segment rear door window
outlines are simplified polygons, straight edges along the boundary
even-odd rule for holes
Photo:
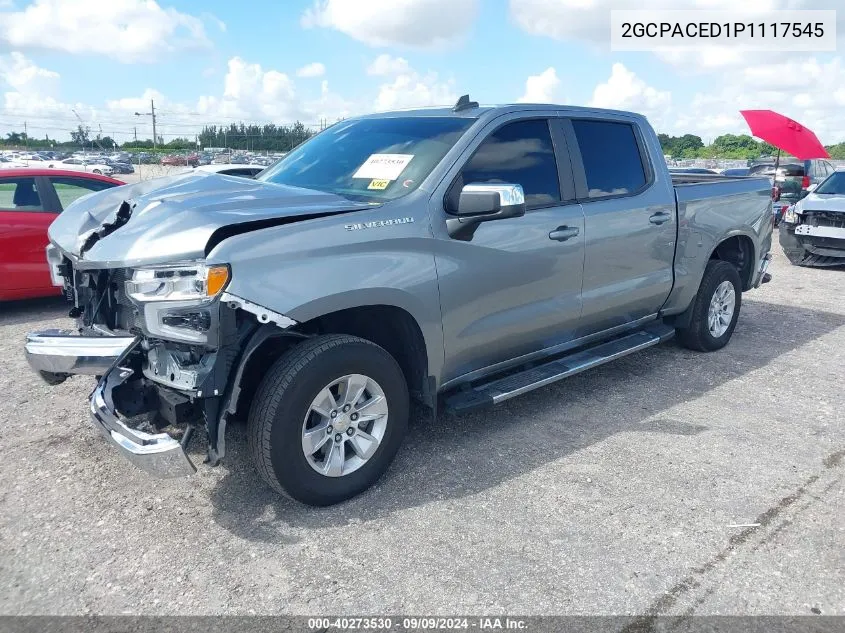
[[[0,210],[7,211],[45,211],[36,184],[35,178],[29,177],[21,177],[7,178],[0,178]]]
[[[619,122],[574,119],[572,123],[583,163],[587,183],[588,195],[590,199],[633,194],[644,188],[648,181],[646,169],[634,129],[631,124]]]
[[[92,179],[86,179],[82,178],[51,176],[49,179],[53,186],[61,206],[60,211],[68,207],[72,202],[85,195],[113,187],[118,185],[108,182]]]

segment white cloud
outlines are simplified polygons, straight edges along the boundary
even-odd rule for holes
[[[382,55],[367,70],[372,74],[387,76],[390,82],[380,85],[374,106],[377,111],[441,105],[452,105],[457,99],[453,80],[441,81],[437,73],[432,72],[421,74],[409,66],[406,60],[401,58],[395,59]]]
[[[671,93],[667,91],[661,91],[649,85],[621,63],[616,63],[612,65],[611,75],[607,81],[596,86],[588,105],[595,107],[635,111],[645,115],[655,127],[662,130],[672,102]]]
[[[17,92],[24,94],[44,96],[50,96],[56,93],[60,77],[57,72],[38,67],[35,63],[25,57],[22,53],[15,51],[6,56],[0,56],[0,78],[7,85]]]
[[[335,29],[357,40],[374,47],[405,46],[420,48],[432,48],[453,43],[466,34],[475,20],[481,0],[372,0],[353,2],[346,0],[318,0],[302,14],[301,23],[305,28],[319,27]]]
[[[60,76],[57,72],[40,67],[19,52],[13,52],[7,55],[0,55],[0,90],[3,90],[0,111],[0,128],[22,132],[26,121],[28,133],[32,137],[41,137],[48,133],[51,138],[58,136],[65,138],[71,129],[75,128],[78,123],[74,110],[86,121],[95,119],[93,108],[87,104],[62,102],[59,98],[60,86]]]
[[[772,109],[801,122],[812,129],[825,145],[845,140],[845,119],[841,114],[845,108],[845,62],[840,56],[823,63],[812,56],[783,62],[766,60],[738,69],[731,76],[726,75],[721,87],[715,91],[697,93],[672,122],[671,130],[697,133],[706,140],[725,133],[750,133],[739,113],[740,109]]]
[[[527,78],[525,92],[518,100],[519,102],[534,103],[549,103],[555,100],[560,85],[560,81],[554,67],[550,67],[538,75],[532,75]]]
[[[618,109],[641,110],[647,110],[666,109],[671,103],[671,94],[667,91],[660,91],[648,85],[634,73],[619,62],[612,65],[611,75],[606,82],[598,85],[595,89],[589,105],[595,107]]]
[[[202,19],[179,11],[171,7],[163,7],[154,0],[36,0],[23,10],[0,11],[0,42],[11,48],[23,50],[34,49],[55,50],[73,54],[90,53],[106,55],[124,62],[149,62],[167,53],[192,48],[210,46]]]
[[[367,74],[378,76],[393,76],[404,73],[409,72],[409,64],[407,60],[401,57],[394,57],[388,54],[380,54],[367,68]]]
[[[145,113],[150,111],[151,104],[151,100],[158,101],[158,107],[161,108],[167,106],[164,96],[156,90],[150,89],[146,89],[140,97],[128,97],[106,101],[106,108],[112,111],[122,111],[134,115],[135,112]]]
[[[355,104],[332,92],[326,79],[321,81],[319,96],[302,95],[292,78],[285,73],[272,69],[265,69],[259,64],[249,62],[239,57],[234,57],[228,61],[226,74],[223,80],[222,95],[202,95],[193,103],[172,102],[164,95],[149,89],[140,97],[131,97],[107,102],[107,108],[113,112],[127,114],[137,111],[149,112],[150,97],[155,99],[157,109],[160,113],[159,126],[162,133],[188,130],[196,134],[205,123],[227,124],[234,121],[289,123],[299,120],[312,126],[322,119],[331,121],[348,116],[357,110]]]
[[[199,96],[192,101],[176,101],[157,90],[149,88],[138,94],[109,100],[102,104],[68,103],[60,99],[60,78],[58,73],[39,67],[21,53],[0,56],[0,130],[22,131],[25,120],[31,136],[68,139],[70,131],[80,124],[77,116],[96,133],[112,136],[120,142],[133,138],[136,127],[140,138],[151,138],[150,99],[154,99],[157,116],[157,133],[167,141],[178,135],[192,138],[207,124],[227,125],[238,121],[263,123],[290,124],[298,120],[313,128],[321,121],[331,122],[370,109],[363,101],[351,101],[332,91],[327,80],[321,80],[318,93],[300,91],[291,77],[277,70],[267,69],[238,57],[230,59],[218,92]],[[135,116],[138,111],[145,116]]]
[[[309,78],[324,76],[326,70],[324,64],[317,62],[312,62],[300,68],[295,72],[298,77]]]

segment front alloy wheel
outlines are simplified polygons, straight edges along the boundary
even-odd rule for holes
[[[252,402],[249,417],[249,445],[258,473],[274,490],[307,504],[328,505],[348,499],[369,487],[385,472],[396,454],[406,431],[409,412],[409,396],[404,376],[396,360],[385,350],[372,342],[354,336],[333,334],[313,337],[297,344],[278,359],[264,377]]]
[[[320,474],[330,477],[340,477],[354,472],[360,468],[375,454],[386,432],[388,421],[388,404],[383,389],[374,379],[361,374],[352,374],[341,377],[323,388],[311,404],[302,426],[302,448],[309,465]]]

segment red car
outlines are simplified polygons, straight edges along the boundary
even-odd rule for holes
[[[52,285],[44,251],[48,243],[47,228],[65,207],[78,198],[92,192],[126,184],[114,179],[99,175],[54,169],[23,168],[19,169],[0,169],[0,301],[49,296],[61,294],[61,289]]]
[[[195,154],[191,154],[189,155],[174,155],[166,156],[161,159],[160,164],[164,166],[189,166],[196,167],[199,163],[199,156]]]

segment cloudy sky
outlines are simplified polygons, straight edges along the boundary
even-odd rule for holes
[[[23,131],[25,120],[30,136],[65,139],[81,118],[92,130],[121,139],[151,137],[149,118],[133,115],[148,112],[150,98],[155,98],[160,134],[192,136],[206,123],[227,124],[238,120],[284,123],[300,120],[310,125],[369,111],[430,105],[450,105],[464,92],[483,103],[538,101],[628,109],[645,113],[658,130],[672,134],[697,133],[707,141],[720,134],[746,132],[738,109],[771,107],[814,128],[825,144],[845,141],[845,11],[840,9],[838,53],[741,52],[728,49],[680,54],[614,53],[609,48],[609,9],[682,8],[731,9],[735,0],[304,0],[238,2],[215,0],[0,0],[0,132]],[[841,0],[745,0],[742,6],[762,12],[785,8],[837,8]]]

